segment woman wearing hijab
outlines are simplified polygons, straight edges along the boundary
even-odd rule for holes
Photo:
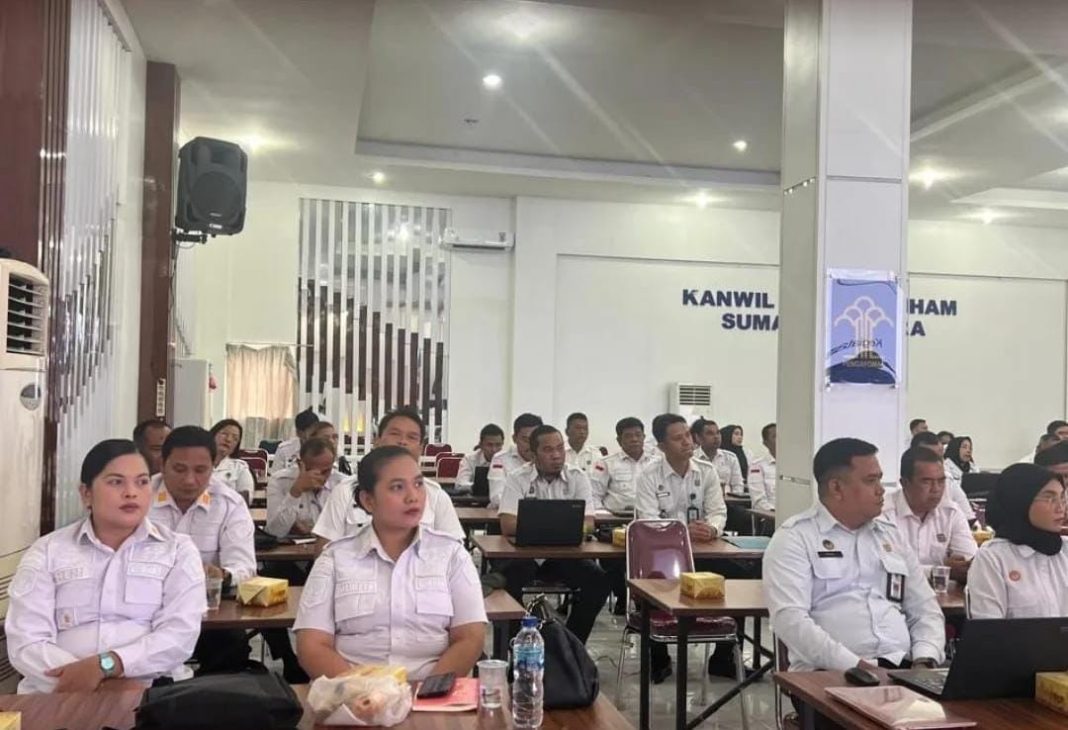
[[[749,471],[749,465],[753,460],[750,454],[742,444],[744,433],[741,426],[732,424],[724,427],[721,432],[722,449],[734,454],[737,458],[741,469],[743,480],[747,482]]]
[[[1068,550],[1060,532],[1065,516],[1065,489],[1058,475],[1032,464],[1016,464],[1007,468],[1000,476],[987,504],[987,520],[994,529],[996,537],[981,547],[967,575],[971,618],[1023,618],[1068,616]]]
[[[953,479],[958,482],[962,481],[963,474],[970,473],[976,473],[980,470],[974,463],[972,442],[969,436],[952,437],[945,447],[945,468],[948,479]]]

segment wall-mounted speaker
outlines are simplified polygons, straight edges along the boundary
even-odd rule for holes
[[[243,229],[246,205],[247,167],[248,156],[237,144],[204,137],[197,137],[182,146],[179,152],[179,169],[175,226],[187,232],[198,232],[211,235],[230,235],[238,233]]]

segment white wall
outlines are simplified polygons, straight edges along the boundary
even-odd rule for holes
[[[719,421],[742,423],[748,447],[759,451],[759,427],[775,418],[775,336],[764,332],[727,332],[719,324],[722,311],[681,306],[681,288],[768,290],[777,305],[778,213],[521,198],[514,200],[439,196],[252,182],[245,233],[182,253],[194,282],[180,281],[179,309],[187,320],[195,356],[212,360],[220,387],[213,404],[213,418],[224,416],[225,344],[246,341],[294,343],[296,328],[297,202],[301,196],[440,206],[452,208],[456,228],[516,231],[517,244],[513,253],[452,253],[451,264],[449,438],[460,449],[472,444],[482,424],[494,420],[508,431],[513,415],[529,409],[558,424],[573,409],[589,413],[594,443],[612,444],[614,420],[633,413],[647,420],[667,406],[666,384],[676,379],[713,382]],[[958,300],[958,317],[923,317],[928,337],[910,337],[909,414],[927,417],[932,426],[972,434],[981,462],[999,466],[1029,450],[1045,422],[1065,412],[1065,281],[1068,277],[1068,251],[1062,231],[994,225],[911,222],[909,248],[912,296]],[[1014,352],[1033,352],[1035,363],[1013,359]]]

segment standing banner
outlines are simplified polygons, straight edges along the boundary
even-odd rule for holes
[[[900,348],[898,330],[901,321],[898,279],[896,273],[884,271],[828,270],[828,277],[826,381],[827,385],[846,384],[885,385],[896,387],[899,381]]]

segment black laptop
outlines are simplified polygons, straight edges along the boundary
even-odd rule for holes
[[[517,546],[523,547],[546,546],[568,546],[581,544],[584,538],[583,526],[586,504],[584,500],[556,500],[522,499],[518,502],[516,535],[511,541]]]
[[[895,670],[888,673],[893,680],[940,700],[949,700],[1034,697],[1035,672],[1068,671],[1068,617],[1023,619],[973,619],[966,622],[951,665],[948,669]]]
[[[478,466],[475,469],[471,494],[475,497],[489,497],[489,484],[488,480],[489,466]]]

